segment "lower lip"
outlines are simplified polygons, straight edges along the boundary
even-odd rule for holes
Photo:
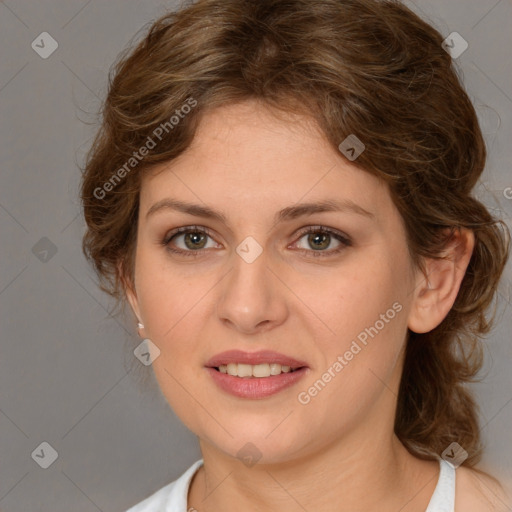
[[[306,373],[308,369],[306,366],[293,372],[283,373],[273,376],[257,378],[245,378],[237,377],[222,373],[214,368],[206,368],[217,385],[224,391],[240,398],[255,399],[261,399],[275,394],[297,383]]]

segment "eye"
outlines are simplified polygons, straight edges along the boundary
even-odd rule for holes
[[[199,226],[187,226],[178,228],[167,234],[161,243],[169,252],[180,255],[196,257],[201,255],[205,249],[217,247],[215,243],[208,247],[208,238],[212,238],[211,233],[206,228]],[[314,257],[330,256],[339,252],[352,245],[350,238],[342,233],[336,230],[322,226],[312,226],[299,231],[300,237],[299,241],[306,238],[306,243],[314,249],[302,248],[298,247],[300,251]],[[334,239],[338,244],[336,249],[326,250],[332,243]]]
[[[185,227],[181,227],[167,234],[162,242],[168,251],[177,254],[188,256],[196,256],[200,255],[203,249],[212,248],[207,246],[207,239],[212,237],[211,236],[208,230],[199,226],[187,226]],[[171,242],[177,245],[177,249],[172,247]],[[181,247],[179,242],[176,242],[181,239]]]
[[[342,251],[347,247],[352,245],[350,238],[336,230],[322,226],[312,226],[305,229],[300,232],[301,237],[299,240],[305,239],[307,244],[314,249],[300,249],[303,251],[314,257],[319,257],[330,256],[338,253]],[[331,245],[333,238],[338,242],[337,248],[327,251],[326,249]]]

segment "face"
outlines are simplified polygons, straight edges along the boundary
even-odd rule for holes
[[[256,102],[248,102],[216,109],[204,117],[191,147],[181,156],[144,177],[141,190],[134,288],[127,296],[135,312],[144,325],[143,334],[157,345],[161,352],[152,365],[162,391],[174,411],[193,432],[214,448],[234,457],[249,442],[256,446],[264,462],[288,461],[366,429],[392,428],[415,275],[410,262],[403,223],[384,183],[353,165],[325,141],[312,122],[304,118],[278,119]],[[291,385],[265,397],[239,397],[221,388],[206,365],[211,358],[229,349],[252,353],[268,349],[305,363],[306,367]],[[220,215],[211,217],[206,211],[175,209],[171,201],[206,207]],[[338,203],[339,210],[297,208],[303,204]]]

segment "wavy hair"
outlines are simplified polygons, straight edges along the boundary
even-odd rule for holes
[[[509,254],[510,238],[507,226],[493,216],[471,193],[485,166],[486,151],[475,110],[459,79],[449,54],[443,50],[441,34],[398,1],[356,0],[201,0],[156,19],[139,42],[125,50],[110,70],[108,94],[101,108],[102,123],[85,161],[81,195],[87,228],[82,247],[100,278],[101,288],[123,303],[124,297],[122,275],[133,277],[134,256],[141,175],[151,167],[178,157],[190,144],[203,114],[219,106],[256,98],[276,112],[300,113],[314,119],[334,149],[350,134],[356,135],[367,147],[354,164],[387,182],[392,199],[405,222],[409,251],[414,265],[424,271],[424,258],[440,258],[449,236],[462,227],[473,231],[477,242],[453,308],[437,328],[424,334],[409,332],[396,412],[395,433],[411,453],[423,459],[435,459],[455,440],[470,454],[464,465],[474,466],[481,453],[477,406],[466,383],[475,380],[482,365],[481,337],[492,327],[488,312]],[[166,134],[136,163],[129,159],[163,129]],[[180,118],[178,124],[169,121],[173,115]]]

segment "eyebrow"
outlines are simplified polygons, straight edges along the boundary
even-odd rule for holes
[[[375,215],[349,199],[337,200],[327,200],[311,203],[303,203],[286,207],[275,214],[274,219],[274,223],[282,222],[303,216],[326,212],[346,212],[361,215],[374,220]],[[227,217],[221,212],[216,211],[207,206],[197,204],[187,203],[176,199],[166,198],[152,205],[146,214],[146,218],[158,212],[169,210],[174,210],[195,216],[212,219],[228,224]]]

